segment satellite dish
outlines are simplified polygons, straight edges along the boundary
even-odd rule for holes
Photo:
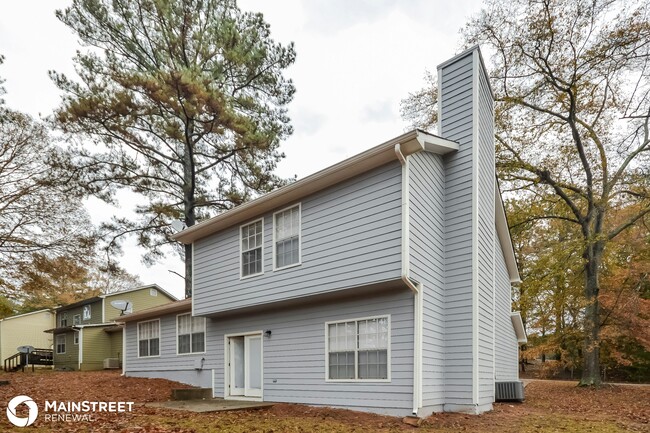
[[[175,220],[171,222],[171,225],[173,229],[175,232],[179,232],[186,228],[186,227],[185,223],[179,220]]]
[[[130,302],[125,300],[113,300],[115,301],[111,301],[111,306],[121,311],[120,315],[124,315],[124,314],[130,307]]]
[[[26,346],[21,346],[17,347],[17,351],[21,353],[26,353],[28,354],[33,352],[35,348],[34,347],[29,345],[24,345]]]

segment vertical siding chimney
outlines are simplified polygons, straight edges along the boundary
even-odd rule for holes
[[[441,136],[459,143],[459,152],[445,156],[445,373],[445,410],[479,412],[490,409],[494,391],[494,337],[493,332],[494,262],[493,256],[495,237],[494,195],[495,187],[493,97],[479,47],[474,47],[438,66],[439,98],[439,118],[438,131]]]

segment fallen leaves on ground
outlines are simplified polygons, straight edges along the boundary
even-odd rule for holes
[[[405,424],[398,418],[338,409],[289,404],[277,404],[270,408],[263,409],[208,413],[196,413],[143,406],[148,402],[169,400],[172,389],[189,387],[168,380],[125,377],[116,372],[63,372],[42,371],[8,374],[0,374],[0,380],[9,380],[9,385],[0,386],[0,432],[123,433],[201,433],[222,432],[235,433],[370,432],[407,432],[415,429]],[[491,412],[476,416],[461,414],[435,414],[427,419],[418,430],[441,432],[497,432],[501,433],[554,432],[595,432],[608,433],[631,432],[650,432],[650,386],[605,386],[599,389],[580,388],[573,382],[534,381],[526,387],[526,403],[497,403]],[[133,401],[136,405],[131,413],[91,413],[92,421],[67,422],[63,421],[46,421],[41,413],[35,423],[27,429],[13,427],[3,415],[8,401],[16,395],[28,395],[36,401],[42,412],[44,401]]]

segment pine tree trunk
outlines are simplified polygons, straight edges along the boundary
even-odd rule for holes
[[[185,133],[186,143],[183,158],[184,180],[183,196],[184,200],[184,214],[186,227],[191,227],[196,223],[195,204],[195,171],[193,149],[194,144],[192,140],[193,126],[193,122],[188,122]],[[184,259],[185,265],[185,298],[192,298],[192,244],[185,246],[185,255]]]
[[[185,297],[188,298],[192,297],[192,244],[184,245],[185,253]]]

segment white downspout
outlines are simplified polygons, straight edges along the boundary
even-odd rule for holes
[[[413,386],[413,415],[417,416],[418,412],[422,405],[422,386],[421,382],[422,370],[422,284],[413,282],[410,278],[410,238],[409,234],[410,228],[410,210],[409,201],[410,197],[409,178],[409,166],[408,159],[402,154],[400,142],[395,145],[395,153],[402,166],[402,240],[401,244],[402,266],[401,278],[404,282],[414,293],[414,345]]]

